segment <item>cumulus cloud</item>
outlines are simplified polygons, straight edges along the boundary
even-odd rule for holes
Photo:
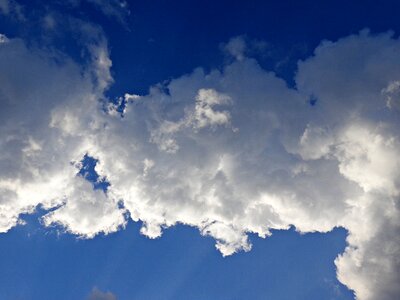
[[[361,300],[396,299],[400,293],[398,284],[400,264],[399,217],[400,179],[400,117],[396,104],[400,77],[400,41],[387,34],[372,36],[366,31],[334,42],[322,42],[311,57],[299,63],[295,88],[291,88],[273,73],[262,69],[256,61],[244,55],[245,43],[237,39],[230,43],[235,60],[221,69],[206,73],[200,68],[170,82],[166,88],[152,87],[146,96],[126,95],[122,118],[114,105],[102,106],[97,101],[112,81],[109,71],[111,63],[105,44],[98,43],[99,50],[90,52],[93,60],[83,70],[72,61],[64,59],[62,64],[55,64],[50,56],[38,50],[29,49],[19,40],[4,40],[0,45],[0,66],[3,71],[0,77],[0,96],[3,108],[0,113],[0,171],[0,197],[1,231],[6,231],[17,224],[21,213],[32,212],[38,204],[53,210],[43,217],[44,225],[59,224],[71,233],[90,238],[101,232],[110,233],[125,225],[127,214],[135,221],[142,220],[141,233],[151,238],[160,237],[164,229],[179,223],[198,228],[201,234],[214,237],[217,248],[224,256],[252,248],[246,233],[252,232],[262,237],[270,236],[272,229],[287,229],[293,224],[299,232],[327,232],[340,225],[348,230],[347,249],[335,260],[339,280],[355,291],[356,297]],[[77,173],[84,154],[97,158],[96,172],[110,183],[106,192],[95,190]],[[315,99],[315,105],[309,105],[309,98]]]
[[[92,189],[88,183],[75,175],[80,171],[76,166],[82,158],[82,147],[86,142],[84,137],[75,136],[80,126],[88,126],[95,130],[100,124],[88,116],[80,118],[68,111],[67,107],[80,107],[87,112],[98,109],[97,96],[89,73],[85,73],[71,60],[60,57],[55,57],[38,49],[30,49],[19,39],[6,40],[0,44],[0,64],[2,71],[0,78],[0,96],[2,108],[0,114],[0,170],[0,200],[0,231],[5,232],[18,223],[18,214],[32,212],[39,204],[45,208],[60,207],[44,219],[46,224],[62,222],[72,232],[89,237],[100,231],[107,233],[114,230],[125,223],[122,216],[123,211],[119,210],[116,203]],[[83,232],[82,226],[86,228]]]

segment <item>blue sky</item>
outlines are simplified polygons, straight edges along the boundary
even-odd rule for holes
[[[252,235],[254,249],[248,253],[240,253],[224,259],[215,249],[213,241],[209,238],[201,237],[196,230],[181,225],[166,231],[161,239],[151,240],[139,234],[139,226],[131,222],[125,230],[105,237],[101,236],[91,240],[80,240],[68,235],[57,236],[54,232],[50,233],[46,230],[39,229],[32,217],[30,221],[27,226],[15,228],[1,240],[2,257],[1,290],[4,299],[85,299],[94,286],[103,291],[111,291],[120,299],[269,299],[352,299],[352,294],[336,280],[333,260],[344,248],[345,231],[339,229],[324,235],[316,233],[302,236],[293,231],[275,232],[270,239],[262,240]]]
[[[91,300],[170,299],[322,299],[394,300],[399,298],[400,160],[400,53],[398,1],[151,1],[88,0],[46,1],[0,0],[0,240],[0,299],[87,299]]]

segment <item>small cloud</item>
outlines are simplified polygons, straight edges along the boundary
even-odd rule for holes
[[[242,61],[245,57],[245,53],[247,49],[247,47],[245,39],[243,36],[236,36],[238,37],[231,38],[228,42],[228,43],[223,46],[223,49],[229,54],[233,57],[240,61]]]
[[[96,287],[94,287],[91,292],[89,296],[88,295],[87,300],[117,300],[117,298],[113,293],[109,292],[103,292],[99,289]]]

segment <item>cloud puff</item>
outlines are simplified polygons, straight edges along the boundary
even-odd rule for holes
[[[88,297],[87,296],[87,300],[117,300],[117,297],[113,294],[110,292],[103,292],[96,287],[94,287],[92,291]]]
[[[97,45],[102,51],[91,51],[93,60],[84,70],[68,59],[57,65],[44,53],[29,49],[19,40],[10,40],[0,44],[0,66],[5,70],[0,78],[1,116],[0,199],[1,231],[6,231],[17,223],[19,214],[32,211],[38,204],[54,209],[42,218],[45,225],[60,224],[70,232],[85,237],[92,237],[101,232],[113,232],[126,223],[126,211],[134,221],[143,221],[141,232],[151,238],[161,237],[163,229],[178,223],[198,228],[201,234],[214,237],[218,250],[224,255],[252,249],[246,233],[252,232],[264,237],[270,235],[272,229],[287,229],[293,224],[299,232],[327,232],[340,225],[349,231],[347,249],[336,260],[338,279],[355,291],[357,299],[396,299],[400,293],[398,284],[400,244],[399,238],[400,156],[400,119],[396,104],[400,77],[400,41],[387,34],[373,36],[362,32],[333,42],[323,42],[311,57],[299,63],[295,88],[291,88],[273,73],[262,69],[256,61],[242,54],[222,69],[206,73],[201,69],[173,80],[164,88],[152,87],[146,96],[125,95],[125,108],[121,118],[114,105],[101,106],[97,101],[112,80],[109,71],[111,64],[104,44]],[[76,175],[79,162],[85,154],[97,159],[96,172],[110,183],[106,193],[94,191],[84,179]],[[232,45],[242,44],[237,38]]]

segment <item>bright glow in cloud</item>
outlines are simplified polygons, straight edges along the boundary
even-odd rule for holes
[[[400,42],[387,34],[372,36],[365,32],[333,42],[323,42],[315,51],[314,56],[300,62],[296,78],[297,89],[290,88],[272,72],[264,71],[255,60],[244,56],[245,43],[237,38],[230,44],[236,60],[220,71],[216,70],[206,74],[202,69],[173,80],[167,85],[168,93],[154,86],[145,96],[125,95],[126,107],[122,119],[111,104],[107,114],[97,101],[112,80],[109,70],[111,63],[105,43],[99,43],[91,53],[93,61],[84,71],[65,57],[61,65],[53,62],[53,58],[42,51],[29,49],[20,41],[13,39],[0,44],[0,90],[2,109],[0,113],[0,199],[1,231],[5,232],[18,223],[19,213],[32,212],[37,205],[55,209],[43,217],[44,225],[61,224],[69,232],[88,238],[102,232],[113,232],[125,224],[127,210],[134,221],[143,220],[141,232],[151,238],[160,237],[163,229],[180,223],[198,228],[201,234],[215,237],[217,249],[225,256],[241,250],[249,251],[251,247],[246,232],[253,232],[262,237],[270,235],[270,229],[287,229],[292,224],[301,232],[327,232],[340,225],[348,230],[348,247],[336,260],[339,280],[355,291],[358,299],[395,299],[399,295],[400,245],[398,234],[400,227],[399,205],[400,191],[400,122],[398,106],[398,83],[400,79]],[[86,153],[97,159],[96,172],[111,183],[106,193],[93,190],[85,180],[76,176],[78,163]],[[309,105],[310,96],[316,100],[316,106]]]

